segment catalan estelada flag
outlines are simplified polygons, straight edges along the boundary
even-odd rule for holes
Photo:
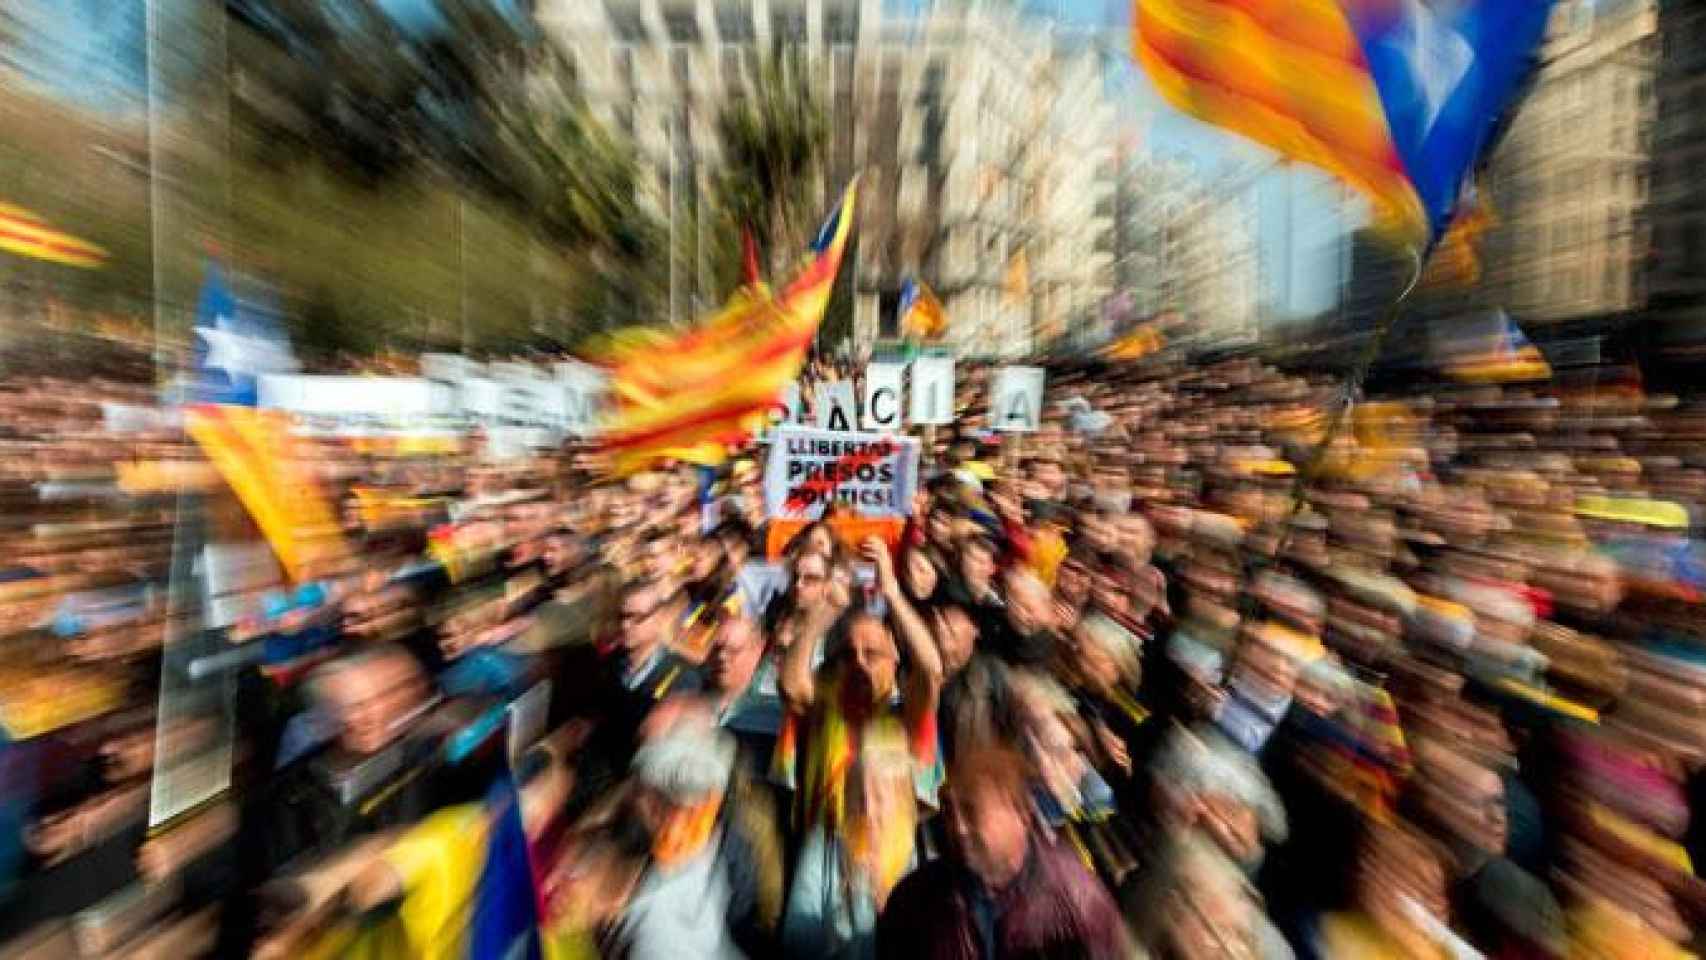
[[[1530,74],[1552,0],[1490,0],[1437,5],[1415,0],[1135,0],[1134,41],[1136,55],[1162,96],[1180,111],[1247,137],[1291,159],[1317,166],[1344,180],[1370,199],[1377,225],[1398,241],[1425,250],[1441,237],[1455,214],[1462,184],[1491,141],[1508,106]]]
[[[921,280],[909,279],[903,285],[897,307],[898,325],[903,337],[924,340],[939,338],[947,329],[948,319],[943,306],[930,289]]]
[[[851,231],[857,183],[850,184],[813,241],[811,259],[777,296],[761,286],[749,285],[736,292],[727,305],[688,331],[649,329],[622,332],[604,349],[601,361],[609,368],[614,414],[604,427],[603,440],[618,472],[631,472],[663,459],[715,464],[725,459],[728,444],[746,438],[762,424],[782,391],[798,377],[828,302]]]
[[[1505,311],[1499,310],[1490,318],[1491,326],[1489,331],[1471,337],[1452,352],[1442,365],[1445,373],[1454,380],[1471,383],[1504,383],[1550,379],[1552,371],[1540,350],[1530,341],[1512,318]]]
[[[53,228],[38,216],[22,208],[0,202],[0,250],[17,255],[80,268],[99,268],[107,262],[107,252],[99,246]]]
[[[184,407],[184,426],[258,526],[292,581],[314,577],[313,563],[339,557],[345,548],[338,518],[293,449],[289,416],[281,412],[232,404],[200,404]]]

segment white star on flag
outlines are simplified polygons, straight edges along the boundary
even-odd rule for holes
[[[234,377],[244,376],[251,377],[266,373],[295,371],[300,366],[288,347],[260,338],[243,336],[230,331],[207,327],[198,327],[195,332],[207,343],[208,351],[203,367],[209,369],[221,369]]]

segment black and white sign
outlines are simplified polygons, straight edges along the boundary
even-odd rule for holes
[[[855,430],[858,425],[857,407],[853,384],[849,381],[838,381],[820,384],[816,393],[816,424],[820,430],[843,432]]]
[[[785,426],[775,431],[765,473],[766,508],[771,517],[814,519],[822,516],[829,504],[840,504],[865,517],[904,516],[909,512],[917,481],[919,442],[916,438],[884,434],[835,432]]]
[[[990,394],[989,424],[994,430],[1009,432],[1029,432],[1037,430],[1040,425],[1045,377],[1044,368],[1029,366],[1010,366],[997,369]]]
[[[954,399],[954,361],[952,357],[919,357],[912,365],[911,403],[909,420],[915,425],[951,424],[955,420]]]
[[[861,426],[866,429],[884,432],[898,431],[902,429],[902,393],[905,365],[894,363],[871,363],[865,372],[863,415]]]

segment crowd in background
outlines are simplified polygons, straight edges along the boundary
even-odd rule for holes
[[[245,522],[189,440],[167,419],[113,432],[110,405],[149,406],[137,387],[23,379],[0,386],[0,492],[0,941],[0,955],[509,956],[754,957],[1690,956],[1706,903],[1693,867],[1706,835],[1694,818],[1706,748],[1706,571],[1693,539],[1706,493],[1706,411],[1622,385],[1455,387],[1339,407],[1339,387],[1238,359],[1208,367],[1052,371],[1041,429],[1020,435],[981,430],[982,370],[962,384],[958,424],[930,432],[912,514],[897,540],[842,538],[832,517],[775,544],[761,489],[762,444],[713,469],[680,466],[614,479],[589,447],[489,463],[470,450],[420,452],[328,439],[303,446],[355,549],[300,584],[264,589],[217,641],[254,654],[204,680],[226,692],[224,714],[168,713],[161,691],[166,639],[201,630],[204,601],[176,596],[189,488],[204,539]],[[234,769],[230,789],[165,824],[148,825],[156,766],[212,754]],[[550,693],[525,743],[505,740],[542,680]],[[529,889],[498,891],[510,855]]]

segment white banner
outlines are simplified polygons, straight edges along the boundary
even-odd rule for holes
[[[1011,432],[1029,432],[1037,430],[1040,425],[1045,381],[1044,368],[1028,366],[1009,366],[997,369],[990,395],[989,424],[993,430]]]
[[[577,361],[554,364],[554,370],[558,384],[562,427],[569,434],[579,437],[590,436],[595,432],[608,398],[608,378],[601,369]]]
[[[822,431],[847,432],[856,429],[858,425],[857,405],[853,384],[847,380],[820,384],[816,392],[816,424]]]
[[[908,419],[914,424],[950,424],[955,420],[954,399],[954,361],[952,357],[919,357],[912,365],[912,381],[910,415]]]
[[[821,517],[830,503],[842,504],[864,517],[907,516],[917,483],[919,442],[916,438],[870,433],[845,433],[782,426],[775,431],[765,473],[766,508],[770,516],[813,519]]]
[[[864,410],[861,425],[865,429],[886,432],[900,431],[902,427],[902,393],[905,365],[894,363],[872,363],[866,368],[864,388]]]

